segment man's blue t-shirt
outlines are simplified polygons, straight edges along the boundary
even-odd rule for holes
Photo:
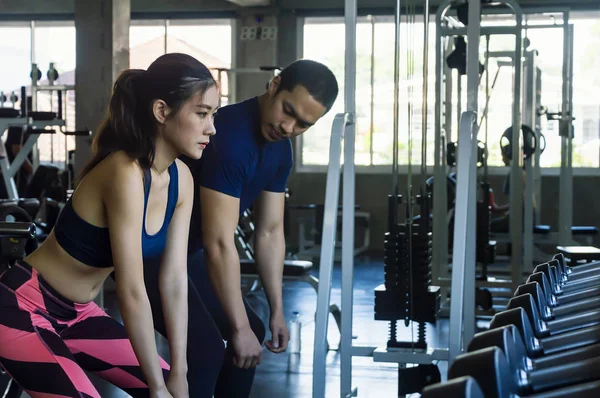
[[[215,118],[216,132],[199,160],[184,159],[193,174],[195,185],[194,206],[190,225],[189,252],[196,252],[202,248],[201,219],[199,187],[205,187],[240,199],[240,215],[249,208],[263,191],[278,192],[285,192],[288,177],[292,167],[292,148],[290,139],[273,142],[266,141],[260,133],[260,110],[257,96],[242,102],[226,106],[219,110]]]

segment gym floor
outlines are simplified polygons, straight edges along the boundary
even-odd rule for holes
[[[312,372],[314,332],[314,316],[317,295],[314,289],[306,283],[298,282],[285,282],[283,291],[285,315],[288,320],[295,311],[299,311],[302,323],[301,336],[301,354],[284,353],[276,355],[265,349],[262,363],[258,368],[251,397],[304,398],[312,398]],[[374,288],[383,282],[383,260],[366,257],[360,257],[355,260],[354,319],[354,344],[384,347],[387,340],[388,323],[373,320]],[[358,388],[358,396],[362,398],[378,398],[397,397],[397,364],[374,363],[372,358],[353,358],[353,386]],[[332,317],[330,317],[328,342],[331,348],[327,356],[327,397],[340,397],[340,360],[338,351],[333,350],[339,346],[339,333]],[[434,328],[428,325],[427,336],[429,347],[447,347],[448,327],[448,319],[442,317]],[[129,396],[120,390],[92,375],[91,377],[103,398],[123,398]],[[268,326],[268,306],[261,291],[249,294],[249,301]],[[339,264],[335,265],[331,303],[341,304],[341,274]],[[118,308],[114,294],[107,293],[104,298],[109,314],[118,318]],[[168,348],[163,337],[158,335],[159,352],[167,358]],[[410,340],[412,334],[402,324],[399,328],[399,339]],[[443,376],[446,372],[446,363],[440,361],[439,366]],[[314,273],[318,278],[318,269],[314,269]]]

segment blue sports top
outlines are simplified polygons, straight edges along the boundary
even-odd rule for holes
[[[215,133],[199,160],[184,158],[192,173],[195,183],[195,193],[202,186],[239,199],[239,210],[241,214],[248,209],[263,191],[278,192],[285,192],[288,177],[292,168],[293,161],[291,141],[288,139],[272,142],[265,141],[260,132],[260,110],[257,96],[244,101],[221,108],[215,118]],[[195,194],[190,229],[188,252],[193,253],[203,248],[201,229],[200,195]]]
[[[113,267],[112,251],[108,227],[97,227],[82,219],[74,210],[71,197],[61,211],[54,228],[56,239],[60,246],[71,256],[81,262],[93,267]],[[176,162],[173,162],[169,167],[170,178],[168,192],[168,199],[164,222],[160,230],[152,236],[146,232],[146,212],[152,177],[149,170],[144,170],[144,181],[145,185],[144,200],[144,211],[142,233],[142,248],[143,258],[150,258],[159,256],[163,251],[166,244],[168,226],[172,218],[178,199],[178,172]]]

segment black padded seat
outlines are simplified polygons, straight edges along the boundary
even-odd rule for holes
[[[598,234],[598,228],[594,226],[572,226],[571,230],[573,235],[594,235],[594,236]]]
[[[551,231],[551,227],[548,225],[537,225],[535,226],[534,227],[534,234],[549,234]]]

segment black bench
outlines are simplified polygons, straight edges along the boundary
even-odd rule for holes
[[[573,235],[586,236],[593,236],[598,235],[598,228],[594,226],[572,226],[571,231]],[[551,231],[551,227],[548,225],[535,225],[534,228],[534,234],[549,234]]]
[[[557,246],[557,250],[564,255],[565,259],[570,262],[571,266],[575,266],[579,262],[585,262],[600,261],[600,249],[596,247],[590,246]]]

